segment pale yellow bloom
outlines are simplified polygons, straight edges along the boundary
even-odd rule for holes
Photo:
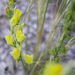
[[[7,35],[6,37],[5,35],[5,39],[7,42],[7,44],[11,44],[12,45],[14,40],[12,36],[11,35]]]
[[[20,30],[21,30],[23,25],[25,24],[23,22],[22,24],[16,25],[14,28],[14,29],[15,35],[19,29]]]
[[[22,10],[21,12],[20,10],[15,8],[14,11],[14,15],[9,22],[10,22],[11,26],[12,26],[16,25],[19,19],[22,14]]]
[[[15,15],[14,15],[9,22],[10,22],[11,26],[12,26],[16,25],[18,21],[18,17]]]
[[[20,23],[20,28],[21,30],[24,25],[24,23],[23,23],[21,25]]]
[[[10,53],[15,60],[19,59],[20,53],[18,49],[16,48],[14,48],[14,50],[10,52]]]
[[[20,25],[16,25],[14,28],[14,33],[16,34],[19,29],[20,29]]]
[[[28,64],[32,64],[33,62],[33,56],[31,55],[26,54],[25,57],[25,62]]]
[[[63,69],[63,66],[60,64],[48,63],[45,67],[43,74],[44,75],[59,75]]]
[[[16,42],[16,46],[21,53],[21,49],[22,50],[20,45]]]
[[[17,37],[18,42],[22,42],[23,41],[25,37],[21,30],[18,30],[16,34],[16,39]]]
[[[20,17],[22,15],[22,11],[20,11],[20,10],[15,8],[14,10],[14,14],[18,17]]]
[[[24,26],[24,23],[23,23],[21,24],[20,25],[20,26]]]

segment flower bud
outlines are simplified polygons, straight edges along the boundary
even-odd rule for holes
[[[8,4],[11,9],[14,7],[14,3],[13,0],[8,0]]]
[[[10,10],[11,9],[7,6],[5,9],[5,13],[6,15],[9,14]]]

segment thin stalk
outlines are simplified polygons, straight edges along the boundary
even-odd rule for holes
[[[45,45],[46,44],[44,48],[44,50],[45,50],[44,53],[42,57],[44,56],[47,56],[48,49],[51,47],[51,43],[53,41],[52,34],[53,34],[53,37],[55,36],[56,30],[57,30],[58,26],[56,27],[56,25],[55,25],[55,20],[54,20],[54,23],[52,24],[52,28],[51,31],[49,32],[49,35]],[[55,31],[54,34],[53,34],[54,29],[55,29]],[[56,29],[55,28],[56,27]],[[46,57],[44,59],[46,58]]]
[[[75,43],[75,40],[74,40],[70,43],[69,43],[65,46],[66,48],[69,47]]]
[[[45,0],[42,0],[41,7],[39,15],[39,27],[40,27],[42,20],[41,22],[42,18],[43,10]]]
[[[42,23],[42,27],[40,32],[42,32],[39,34],[42,34],[43,25],[45,20],[46,13],[49,1],[50,0],[47,0],[46,3],[44,14],[44,15]],[[30,74],[31,75],[33,74],[34,70],[39,63],[38,64],[38,60],[39,62],[43,54],[44,50],[43,50],[41,54],[33,68]],[[40,39],[40,38],[39,37],[39,39]],[[39,44],[38,43],[38,45],[39,45]]]
[[[37,29],[38,31],[39,19],[38,9],[40,9],[38,7],[40,6],[38,5],[39,3],[38,4],[39,0],[37,0]]]
[[[68,43],[70,43],[74,38],[75,40],[75,37],[74,37],[71,39],[70,40]]]
[[[27,28],[26,40],[26,45],[25,50],[27,53],[27,45],[28,37],[29,29],[29,25],[30,15],[28,15],[28,17]],[[29,12],[30,14],[30,6],[29,8],[28,14]],[[32,1],[29,0],[29,5],[30,5],[30,2]]]
[[[45,12],[44,10],[44,15],[42,23],[42,28],[43,30],[43,25],[45,21],[46,12],[48,7],[49,0],[47,0],[46,3]]]
[[[45,46],[47,46],[46,48],[47,48],[46,50],[48,49],[49,43],[51,39],[51,35],[53,33],[54,29],[55,29],[55,31],[56,31],[56,30],[59,27],[59,25],[57,26],[57,28],[55,29],[56,25],[55,24],[56,24],[61,21],[60,21],[67,10],[67,9],[61,14],[61,16],[57,19],[57,21],[54,21],[54,23],[53,23],[51,31],[49,32],[49,35],[47,41],[46,41],[46,45]],[[54,35],[56,32],[54,32]],[[58,17],[56,16],[56,17]],[[55,26],[54,25],[55,25]],[[48,45],[48,46],[47,45]]]
[[[62,43],[61,43],[58,50],[57,51],[55,56],[53,57],[56,58],[56,56],[57,56],[60,49],[62,45]]]
[[[20,58],[20,59],[22,63],[24,69],[25,75],[27,75],[26,70],[26,69],[23,62],[22,55],[21,56],[22,52],[21,51]],[[20,41],[20,46],[22,51],[22,45]]]
[[[27,75],[25,66],[24,65],[23,61],[22,56],[20,58],[24,69],[25,75]]]
[[[40,0],[37,0],[37,32],[36,39],[38,39],[36,44],[35,47],[35,54],[38,52],[39,48],[40,38],[39,37],[43,36],[39,34],[39,33],[41,29],[41,27],[42,23],[41,25],[42,21],[42,17],[44,5],[45,0],[41,0],[41,8],[40,6],[39,8],[40,3],[39,2]]]
[[[73,39],[70,39],[66,46],[66,48],[72,44],[75,43],[75,37],[71,38]],[[73,40],[73,41],[72,42],[72,40]]]
[[[31,8],[33,7],[31,7],[32,5],[33,0],[29,0],[30,2],[30,3],[27,8],[26,12],[23,19],[23,21],[24,23],[26,19],[28,14],[30,13],[28,13],[30,9]]]
[[[55,12],[54,16],[55,16],[58,9],[57,10],[58,5],[58,1],[60,0],[57,0],[56,5]]]
[[[53,31],[55,28],[56,19],[54,21],[52,25],[52,28],[49,34],[48,40],[47,38],[46,44],[45,47],[40,55],[40,57],[38,58],[37,63],[35,65],[33,69],[34,70],[36,67],[39,64],[38,61],[40,61],[41,57],[43,56],[43,53],[45,53],[46,50],[47,50],[47,46],[49,43],[51,39],[51,35],[52,35]],[[60,18],[63,16],[64,12]],[[57,21],[61,21],[59,19]],[[57,17],[58,15],[56,15]],[[58,14],[58,13],[57,13]]]
[[[35,54],[38,52],[40,44],[40,42],[42,35],[44,25],[46,13],[49,1],[50,0],[47,0],[46,3],[44,14],[44,16],[42,21],[41,28],[39,25],[40,29],[39,27],[37,34],[38,32],[37,36],[38,38],[35,48]],[[40,14],[42,15],[42,10]],[[43,6],[40,7],[42,8]],[[43,3],[44,3],[43,1],[42,5]]]
[[[11,8],[12,14],[13,12],[13,8]]]

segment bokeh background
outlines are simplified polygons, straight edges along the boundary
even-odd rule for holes
[[[7,5],[8,0],[0,0],[0,75],[24,75],[24,73],[23,68],[21,63],[20,61],[16,69],[15,65],[17,64],[14,63],[15,61],[9,53],[9,52],[13,50],[13,48],[11,46],[7,45],[6,41],[5,40],[4,36],[8,35],[10,30],[10,25],[9,20],[8,20],[6,15],[5,14],[5,8]],[[27,44],[28,42],[27,53],[30,54],[34,54],[34,46],[36,42],[36,37],[35,37],[37,33],[36,28],[37,30],[37,25],[36,23],[37,19],[36,0],[34,0],[32,9],[30,10],[32,10],[30,14],[29,29],[28,37],[28,41]],[[47,10],[46,17],[45,21],[44,26],[43,36],[41,42],[40,50],[43,49],[43,48],[45,44],[45,42],[48,36],[48,34],[51,28],[51,24],[53,21],[55,8],[56,6],[56,0],[54,1],[51,3],[50,2]],[[15,3],[15,6],[21,10],[22,10],[23,13],[21,17],[21,23],[22,21],[24,16],[28,5],[28,0],[19,0],[19,1]],[[69,59],[75,60],[75,45],[72,45],[71,49],[67,51],[67,57],[64,57],[66,58],[61,61],[63,63],[64,63],[69,60],[71,60]],[[26,18],[25,24],[23,28],[23,32],[26,36],[27,30],[27,20]],[[75,35],[75,26],[74,26],[72,31],[67,35],[69,35],[74,37]],[[23,40],[22,44],[23,50],[25,53],[25,42]],[[66,40],[65,42],[67,42]],[[62,55],[61,57],[63,57]],[[75,67],[75,64],[74,65]]]

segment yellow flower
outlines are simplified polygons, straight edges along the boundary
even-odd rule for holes
[[[63,69],[63,66],[60,64],[56,64],[48,63],[45,68],[43,74],[44,75],[59,75]]]
[[[32,64],[33,62],[33,56],[31,55],[26,54],[25,57],[25,62],[29,64]]]
[[[11,35],[7,35],[6,37],[5,35],[5,39],[7,42],[7,44],[11,44],[12,45],[14,40],[12,36]]]
[[[25,37],[21,30],[18,30],[16,34],[16,39],[17,37],[18,42],[22,42],[22,39],[23,41]]]
[[[19,59],[20,53],[18,49],[16,48],[14,48],[14,50],[10,52],[10,53],[15,60]]]
[[[24,26],[24,23],[23,23],[21,24],[20,25],[20,26]]]
[[[9,22],[10,22],[11,26],[12,26],[16,25],[18,21],[18,17],[15,15],[14,15]]]
[[[20,17],[22,15],[22,11],[20,11],[20,10],[15,8],[14,10],[14,14],[18,17]]]
[[[24,23],[23,23],[21,25],[20,23],[20,28],[21,30],[24,25]]]
[[[25,24],[23,22],[22,24],[16,25],[14,28],[14,29],[15,35],[19,29],[20,30],[21,30],[23,25]]]
[[[19,29],[20,29],[20,25],[16,25],[14,28],[14,33],[16,34]]]
[[[16,42],[16,46],[21,53],[21,49],[22,50],[20,45]]]

